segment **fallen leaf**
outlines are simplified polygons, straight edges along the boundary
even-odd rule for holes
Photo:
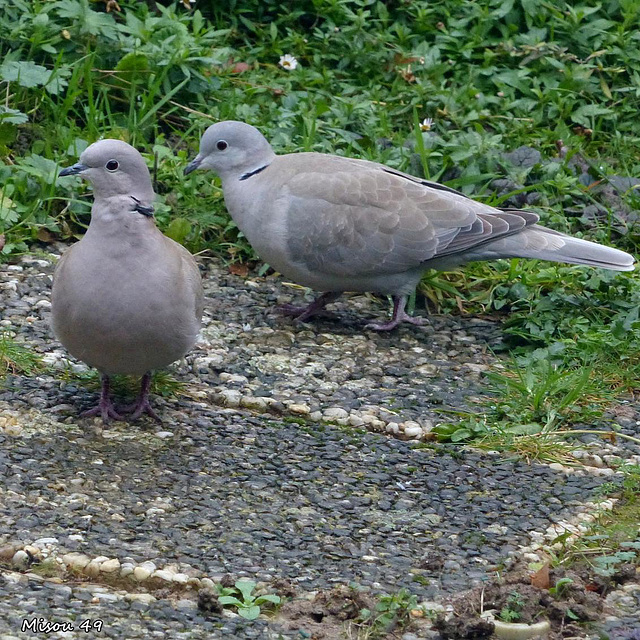
[[[247,264],[239,263],[234,263],[229,266],[229,272],[234,275],[242,277],[246,277],[249,272],[249,267]]]
[[[610,100],[614,99],[613,98],[611,91],[608,85],[602,76],[601,78],[600,76],[600,85],[603,92],[606,97]]]
[[[550,586],[549,563],[550,562],[546,562],[539,570],[534,573],[530,575],[531,585],[538,588],[548,590]]]
[[[243,62],[239,62],[234,64],[231,68],[231,72],[234,73],[241,73],[246,71],[250,69],[250,65],[247,63]]]
[[[416,82],[417,78],[413,73],[410,64],[406,68],[402,68],[398,70],[400,75],[406,82],[411,83]]]
[[[424,58],[419,57],[415,56],[407,56],[397,53],[394,57],[394,61],[397,66],[409,64],[417,62],[424,64]]]
[[[223,66],[224,68],[228,70],[232,73],[242,73],[249,70],[251,68],[249,64],[245,62],[235,62],[233,58],[229,58]]]
[[[55,235],[51,233],[51,232],[44,228],[39,228],[37,233],[37,237],[39,241],[46,242],[51,242],[55,240]]]
[[[593,133],[593,129],[587,128],[581,125],[575,125],[573,128],[573,132],[577,135],[584,137],[591,137]]]

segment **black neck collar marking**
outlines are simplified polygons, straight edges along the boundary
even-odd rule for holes
[[[134,201],[135,205],[133,210],[137,212],[148,217],[154,217],[154,208],[152,205],[146,206],[141,203],[141,201],[134,196],[130,196]]]
[[[244,174],[238,179],[241,181],[247,180],[249,178],[259,173],[265,169],[270,165],[268,164],[265,165],[253,171]]]

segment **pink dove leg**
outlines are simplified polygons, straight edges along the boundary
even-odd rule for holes
[[[110,397],[110,379],[108,375],[103,374],[100,398],[97,406],[91,409],[81,413],[81,417],[92,417],[97,415],[101,416],[104,423],[109,424],[112,419],[119,420],[123,420],[123,418],[116,410]]]
[[[305,307],[287,304],[278,306],[278,310],[285,315],[294,317],[298,321],[305,322],[311,317],[320,313],[324,309],[325,305],[330,303],[337,299],[343,292],[325,292],[319,296],[313,301]]]
[[[366,325],[366,328],[378,331],[389,331],[395,328],[404,321],[414,325],[421,326],[428,322],[425,318],[409,316],[404,310],[407,302],[407,296],[393,296],[394,306],[391,320],[385,323],[370,323]]]

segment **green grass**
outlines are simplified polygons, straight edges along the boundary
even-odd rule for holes
[[[151,393],[169,398],[186,394],[185,384],[173,376],[171,372],[164,370],[154,372],[151,384]],[[69,368],[55,374],[60,378],[68,382],[78,383],[92,391],[99,391],[101,387],[101,378],[99,373],[93,369],[76,373]],[[140,388],[140,376],[113,375],[111,379],[111,387],[114,394],[118,396],[129,396],[134,397],[138,395]]]
[[[619,470],[623,472],[622,482],[603,486],[600,491],[607,496],[614,495],[619,499],[611,511],[603,513],[590,528],[588,532],[572,544],[560,551],[554,560],[554,564],[566,566],[584,565],[594,577],[603,592],[607,592],[614,584],[616,575],[625,565],[640,566],[640,532],[638,526],[640,519],[640,465],[622,464]]]
[[[221,119],[240,119],[260,127],[279,153],[312,150],[367,158],[443,182],[490,204],[533,207],[547,225],[636,252],[640,236],[633,220],[640,207],[640,197],[632,182],[613,193],[612,185],[640,173],[638,106],[640,99],[640,41],[637,36],[640,5],[632,0],[617,0],[606,5],[590,0],[578,4],[504,0],[385,3],[374,0],[308,0],[292,5],[272,0],[199,2],[191,12],[180,2],[157,3],[157,11],[137,0],[121,1],[122,12],[105,13],[105,4],[79,0],[15,0],[0,16],[0,230],[7,240],[0,259],[37,249],[39,240],[77,238],[89,224],[90,190],[78,179],[57,179],[57,167],[73,164],[84,147],[102,136],[126,139],[146,155],[158,194],[157,218],[164,231],[193,251],[211,251],[230,261],[247,261],[255,256],[226,213],[218,181],[197,172],[185,179],[181,173],[206,125]],[[595,424],[612,398],[635,389],[640,372],[640,276],[516,260],[489,264],[477,263],[447,274],[426,273],[417,302],[438,312],[484,314],[503,318],[510,357],[500,378],[491,379],[497,402],[478,416],[457,423],[468,432],[460,441],[478,440],[494,433],[507,442],[532,437],[545,444],[551,431]],[[296,70],[284,70],[277,62],[287,52],[300,61]],[[434,119],[430,130],[419,129],[424,118]],[[525,427],[545,434],[513,433]]]
[[[41,357],[30,348],[24,345],[7,335],[0,333],[0,381],[9,373],[32,375],[42,369]]]
[[[385,594],[378,596],[374,609],[361,609],[358,620],[354,623],[349,631],[348,637],[353,637],[359,640],[372,640],[388,638],[390,633],[399,633],[411,623],[411,611],[419,611],[421,615],[425,612],[418,605],[417,597],[404,588],[397,592],[392,594]]]

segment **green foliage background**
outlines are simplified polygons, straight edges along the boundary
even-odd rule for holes
[[[547,224],[635,252],[637,245],[638,180],[630,179],[639,174],[640,4],[633,0],[550,2],[535,0],[434,1],[310,0],[299,2],[256,0],[184,3],[124,0],[119,4],[81,0],[0,0],[0,233],[7,235],[3,258],[32,249],[39,240],[78,238],[89,221],[90,191],[78,180],[56,177],[60,166],[72,164],[87,145],[103,136],[123,138],[146,154],[159,194],[158,220],[165,232],[195,251],[208,250],[231,260],[248,260],[253,253],[226,214],[218,185],[210,174],[181,175],[187,160],[195,153],[200,134],[211,121],[236,118],[260,127],[279,153],[312,150],[364,157],[445,182],[491,204],[514,204],[535,208]],[[587,365],[597,373],[598,393],[634,388],[638,377],[639,277],[520,260],[492,265],[476,264],[451,274],[426,274],[423,291],[433,310],[511,313],[506,326],[518,359],[514,367],[528,367],[521,390],[528,406],[500,406],[498,421],[526,413],[527,424],[557,424],[568,416],[547,415],[538,392],[549,381],[548,363],[555,371],[550,393],[570,400],[568,411],[576,408],[575,385],[595,382],[575,373]],[[277,64],[283,53],[297,57],[299,67],[288,71]],[[435,120],[429,131],[419,129],[424,118]]]
[[[170,208],[161,210],[161,224],[174,220],[171,233],[195,249],[224,247],[235,253],[248,251],[233,232],[209,175],[183,181],[179,171],[207,123],[232,117],[259,126],[280,152],[307,149],[359,155],[425,174],[491,200],[489,185],[495,175],[511,175],[517,183],[542,195],[539,205],[555,212],[555,226],[568,228],[562,208],[575,210],[593,199],[572,169],[557,157],[556,141],[563,140],[570,154],[583,150],[593,159],[593,178],[609,173],[638,174],[636,111],[640,89],[639,7],[636,2],[547,3],[530,0],[466,2],[383,2],[364,0],[197,2],[191,11],[181,3],[121,2],[121,12],[88,0],[25,1],[2,0],[0,18],[0,142],[2,197],[0,201],[0,227],[9,235],[4,254],[19,250],[42,229],[64,236],[76,233],[87,220],[87,201],[67,200],[83,189],[68,180],[57,181],[55,164],[72,162],[87,144],[103,136],[123,137],[149,155],[158,154],[157,186]],[[524,144],[540,150],[547,162],[526,168],[509,167],[500,154]],[[434,130],[424,138],[418,162],[412,163],[414,115],[435,118]],[[280,68],[277,59],[288,52],[301,63],[293,72]]]

